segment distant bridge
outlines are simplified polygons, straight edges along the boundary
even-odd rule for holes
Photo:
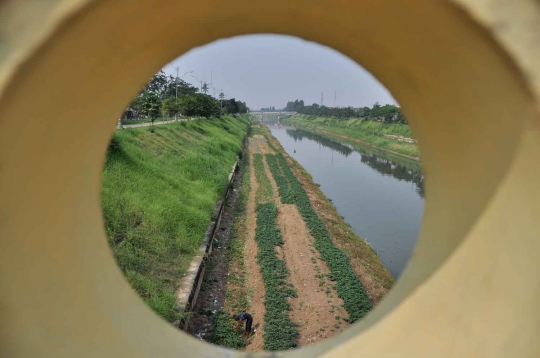
[[[297,113],[297,112],[278,111],[251,111],[248,113],[256,115],[266,114],[283,115],[293,115]]]

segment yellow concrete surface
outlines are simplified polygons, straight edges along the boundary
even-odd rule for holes
[[[420,240],[408,267],[391,293],[368,317],[340,335],[314,346],[280,354],[286,357],[540,357],[540,314],[537,306],[540,295],[540,185],[540,141],[538,100],[540,96],[540,2],[533,0],[420,0],[416,1],[362,0],[187,1],[171,0],[5,0],[0,4],[0,357],[238,357],[247,355],[208,345],[178,331],[151,312],[126,283],[108,248],[101,215],[100,180],[107,144],[124,107],[151,75],[166,63],[190,49],[224,37],[255,33],[290,34],[335,48],[364,66],[386,85],[401,104],[417,137],[425,170],[427,199]]]

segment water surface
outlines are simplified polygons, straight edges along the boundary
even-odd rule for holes
[[[424,177],[418,163],[396,156],[390,156],[380,151],[358,145],[352,145],[309,132],[292,128],[279,128],[270,126],[272,134],[278,139],[288,154],[294,158],[310,173],[325,195],[332,200],[338,211],[351,226],[355,233],[367,240],[379,255],[383,263],[395,278],[399,277],[413,251],[419,231],[424,207]]]

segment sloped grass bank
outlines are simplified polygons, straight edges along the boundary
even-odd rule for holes
[[[249,120],[248,115],[235,118],[226,116],[219,119],[200,120],[150,128],[134,128],[115,132],[109,148],[103,174],[102,203],[105,227],[110,246],[120,268],[134,289],[154,311],[164,318],[171,321],[177,318],[174,292],[205,232],[217,200],[223,193],[227,185],[228,175],[241,147]]]
[[[419,158],[419,153],[418,148],[415,144],[402,142],[384,136],[389,135],[400,136],[408,138],[413,138],[411,130],[409,126],[405,124],[391,124],[357,118],[346,120],[334,118],[325,118],[299,114],[285,119],[284,118],[283,122],[303,129],[327,133],[358,140],[378,148],[410,157]]]

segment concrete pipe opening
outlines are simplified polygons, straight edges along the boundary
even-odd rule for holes
[[[46,3],[29,1],[6,1],[0,7],[0,30],[4,37],[0,59],[0,177],[1,219],[2,351],[4,356],[166,356],[241,356],[245,354],[207,345],[180,333],[153,314],[131,290],[114,263],[103,232],[100,202],[100,177],[107,144],[121,110],[142,84],[162,65],[194,47],[222,38],[251,33],[289,34],[332,47],[366,67],[392,91],[407,114],[422,151],[428,196],[421,235],[411,262],[395,289],[368,317],[343,334],[312,347],[280,354],[286,356],[388,356],[417,357],[476,355],[490,357],[537,355],[538,315],[534,314],[539,287],[534,276],[540,265],[533,255],[538,249],[540,203],[536,182],[540,171],[535,159],[540,155],[537,104],[539,75],[535,53],[520,45],[526,31],[538,35],[533,27],[511,27],[505,34],[495,28],[501,18],[534,24],[540,9],[533,1],[520,1],[504,15],[487,6],[493,2],[422,2],[407,5],[390,1],[349,2],[340,7],[329,1],[310,3],[280,1],[269,3],[205,1],[191,4],[174,1],[59,1]]]

